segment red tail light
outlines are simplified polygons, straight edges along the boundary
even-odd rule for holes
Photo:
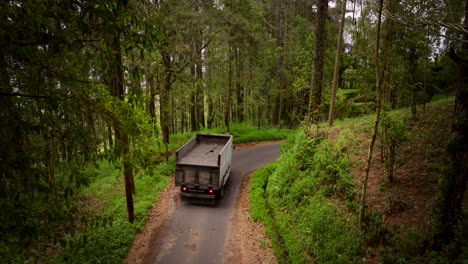
[[[183,186],[182,189],[182,191],[187,191],[189,189],[187,187]]]
[[[213,194],[213,189],[209,189],[208,192],[211,194]]]

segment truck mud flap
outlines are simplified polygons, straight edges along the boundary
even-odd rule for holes
[[[199,198],[187,197],[183,197],[185,198],[181,199],[188,203],[192,204],[201,205],[205,205],[216,206],[217,200],[215,199],[207,199]]]
[[[191,203],[200,204],[216,205],[216,196],[213,194],[190,193],[188,193],[190,192],[181,192],[181,199]]]

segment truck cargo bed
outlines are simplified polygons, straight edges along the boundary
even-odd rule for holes
[[[179,157],[178,163],[181,164],[188,165],[205,166],[218,167],[218,156],[225,144],[221,145],[214,143],[204,142],[195,145],[191,148],[187,149],[187,152],[181,157]]]
[[[220,166],[219,161],[219,156],[223,151],[226,146],[231,139],[231,136],[214,134],[205,134],[199,133],[191,140],[177,151],[177,164],[183,165],[187,165],[204,166],[216,167]]]

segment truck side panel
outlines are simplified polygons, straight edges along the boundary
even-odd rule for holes
[[[219,182],[221,182],[220,187],[222,187],[230,176],[225,174],[228,173],[230,169],[232,157],[232,151],[233,147],[232,138],[226,143],[224,150],[220,153],[219,162],[220,162],[219,166],[220,170],[219,177]],[[223,177],[225,177],[223,183],[222,181]]]
[[[180,159],[178,158],[183,156],[193,148],[197,143],[197,136],[195,135],[194,137],[185,144],[179,149],[177,150],[176,155],[176,160],[178,160]]]

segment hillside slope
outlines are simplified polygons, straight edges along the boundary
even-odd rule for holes
[[[366,156],[370,139],[373,115],[337,122],[333,128],[320,128],[319,133],[305,136],[302,130],[294,137],[289,138],[283,145],[281,158],[275,163],[260,169],[252,178],[250,198],[252,217],[265,223],[275,246],[275,252],[280,262],[299,263],[313,262],[318,263],[384,263],[407,262],[414,263],[445,262],[458,255],[459,251],[450,248],[440,252],[430,252],[429,248],[430,242],[428,234],[431,213],[437,186],[438,178],[442,172],[445,153],[445,146],[449,137],[453,108],[453,98],[446,98],[426,105],[425,109],[419,109],[416,120],[411,119],[408,109],[387,112],[386,118],[402,125],[402,131],[400,145],[396,150],[393,181],[389,181],[385,163],[382,159],[382,134],[380,134],[374,153],[369,182],[368,201],[370,210],[367,210],[364,237],[357,228],[357,216],[359,191],[364,174]]]

